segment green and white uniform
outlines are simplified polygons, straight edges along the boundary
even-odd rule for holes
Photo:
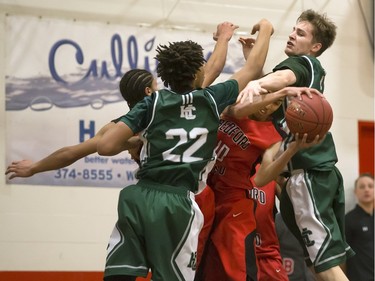
[[[342,263],[354,253],[345,240],[344,228],[345,206],[345,199],[343,181],[341,174],[335,165],[338,160],[333,139],[330,131],[321,143],[310,148],[299,151],[288,164],[288,170],[291,175],[281,195],[280,204],[281,213],[285,222],[296,237],[303,243],[308,264],[313,264],[315,272],[321,272]],[[292,86],[308,87],[324,92],[324,84],[325,72],[320,63],[315,57],[307,56],[292,56],[285,60],[275,67],[273,71],[288,69],[292,70],[296,77],[296,83]],[[275,113],[279,128],[283,128],[286,133],[281,150],[286,150],[294,136],[288,132],[285,122],[285,110],[288,102],[287,99],[281,108]]]
[[[127,114],[121,119],[134,133],[139,135],[143,141],[143,147],[141,153],[141,166],[137,174],[139,181],[136,185],[128,186],[121,191],[118,206],[118,221],[110,238],[105,272],[105,276],[116,275],[146,276],[150,268],[153,280],[193,280],[195,273],[195,263],[199,231],[203,224],[203,216],[195,202],[194,195],[202,190],[205,185],[206,176],[215,162],[215,149],[220,113],[230,104],[234,103],[238,95],[238,84],[234,79],[207,88],[195,90],[181,95],[168,90],[160,90],[140,102]]]

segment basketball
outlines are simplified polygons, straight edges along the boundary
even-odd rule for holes
[[[317,134],[322,138],[329,130],[332,124],[333,120],[333,112],[331,107],[328,101],[323,97],[317,94],[313,94],[311,99],[306,95],[301,95],[302,99],[301,100],[297,97],[292,98],[287,108],[285,116],[286,122],[290,132],[294,134],[299,133],[299,137],[302,138],[305,133],[308,134],[307,138],[307,142],[313,141]]]

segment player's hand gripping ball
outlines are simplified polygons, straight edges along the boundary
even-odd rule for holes
[[[302,99],[298,99],[298,97],[292,98],[287,108],[285,116],[287,125],[291,133],[296,134],[298,132],[301,137],[306,133],[308,134],[307,138],[307,142],[311,142],[318,134],[320,138],[323,138],[330,128],[332,124],[333,118],[333,112],[331,107],[328,101],[324,97],[317,94],[313,94],[311,99],[306,95],[301,95]]]

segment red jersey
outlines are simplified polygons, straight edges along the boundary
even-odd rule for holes
[[[259,188],[254,186],[252,192],[253,198],[257,203],[255,215],[257,226],[256,249],[256,255],[261,258],[270,257],[280,257],[279,243],[275,227],[275,194],[276,184],[274,181],[264,186]]]
[[[251,193],[253,198],[257,203],[255,211],[256,227],[255,250],[258,268],[258,281],[269,280],[277,280],[284,281],[289,280],[282,261],[280,250],[279,242],[275,226],[275,220],[274,218],[276,209],[275,208],[276,183],[273,181],[259,188],[254,186]]]
[[[255,171],[255,165],[265,150],[274,143],[281,141],[281,137],[271,121],[260,122],[248,119],[247,117],[242,119],[233,119],[228,116],[224,116],[220,121],[218,132],[218,141],[216,149],[217,158],[215,164],[208,177],[208,183],[214,190],[216,194],[229,192],[239,188],[244,189],[252,189],[250,178]]]

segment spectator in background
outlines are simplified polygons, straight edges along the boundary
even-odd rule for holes
[[[374,280],[374,177],[370,174],[362,174],[355,180],[354,193],[358,202],[354,208],[345,215],[345,230],[346,238],[348,243],[356,253],[356,255],[346,261],[346,275],[350,281],[369,281]]]
[[[279,241],[281,255],[283,260],[283,264],[289,278],[289,281],[311,281],[315,280],[314,276],[310,269],[307,266],[304,260],[304,253],[302,248],[299,242],[290,231],[285,224],[280,213],[277,213],[275,217],[275,222],[276,230]]]

